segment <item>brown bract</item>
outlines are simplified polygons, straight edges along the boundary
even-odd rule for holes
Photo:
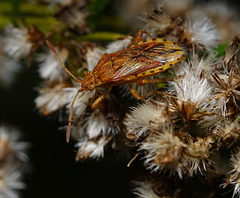
[[[216,88],[217,94],[215,95],[215,99],[218,100],[222,99],[224,100],[223,105],[226,107],[225,110],[224,114],[227,118],[235,114],[239,109],[240,91],[239,92],[240,84],[240,78],[239,74],[235,74],[233,70],[231,70],[228,76],[224,76],[227,77],[224,79],[220,77],[217,73],[213,73],[212,76],[218,86],[218,88]]]

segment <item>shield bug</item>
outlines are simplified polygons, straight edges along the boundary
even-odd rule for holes
[[[132,83],[136,82],[139,86],[149,83],[163,82],[167,79],[145,79],[145,78],[164,71],[171,67],[179,61],[184,59],[184,54],[182,49],[176,44],[169,40],[157,38],[153,38],[149,33],[144,30],[140,30],[137,34],[132,45],[125,49],[109,54],[105,53],[101,58],[93,70],[88,72],[83,79],[76,78],[66,67],[63,63],[58,52],[54,48],[47,40],[46,42],[50,49],[55,53],[64,69],[73,79],[81,83],[81,87],[76,94],[71,104],[68,127],[66,136],[67,142],[69,141],[72,118],[72,110],[76,99],[79,93],[85,91],[94,89],[100,87],[107,88],[106,92],[98,97],[93,103],[91,107],[94,109],[103,101],[110,92],[112,87],[127,84],[131,92],[136,99],[140,100],[156,92],[157,91],[153,91],[144,96],[140,96],[137,91],[133,88]],[[144,41],[143,37],[144,32],[149,38]]]

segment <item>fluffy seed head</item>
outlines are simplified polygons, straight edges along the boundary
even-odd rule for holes
[[[88,159],[88,158],[97,159],[98,159],[104,156],[104,148],[106,145],[111,139],[111,138],[102,136],[104,137],[102,137],[96,140],[90,140],[84,139],[86,140],[80,140],[80,142],[75,145],[78,147],[79,147],[78,150],[76,157],[76,160],[79,161],[84,161]]]
[[[64,107],[67,102],[66,101],[66,96],[64,91],[63,90],[63,86],[64,88],[65,84],[56,84],[55,86],[48,88],[43,88],[39,90],[39,95],[36,99],[35,97],[35,102],[36,106],[40,111],[42,113],[45,115],[47,115],[58,110],[59,110]]]
[[[19,191],[25,188],[26,186],[22,180],[23,178],[24,171],[26,171],[27,164],[29,159],[26,153],[29,147],[29,143],[23,142],[22,143],[20,133],[17,129],[4,126],[0,126],[0,197],[7,198],[15,198],[19,197]]]
[[[95,90],[91,91],[86,91],[79,94],[75,102],[73,110],[73,116],[77,118],[81,116],[85,111],[88,106],[89,106],[89,102],[90,98],[92,98],[95,94]],[[77,92],[77,88],[78,89],[82,86],[78,84],[76,87],[70,87],[64,88],[64,92],[66,95],[66,105],[67,111],[69,111],[71,106],[71,104]]]
[[[48,50],[48,53],[43,54],[39,54],[37,59],[40,63],[39,66],[39,70],[40,76],[44,79],[48,80],[51,82],[58,81],[56,82],[61,82],[68,77],[68,75],[64,70],[61,65],[55,54]],[[63,48],[59,52],[64,63],[67,58],[68,56],[68,52],[67,50]]]
[[[157,105],[155,105],[149,102],[145,102],[145,103],[138,107],[139,108],[134,108],[132,112],[126,116],[126,118],[124,122],[127,128],[127,132],[129,137],[132,135],[133,139],[137,139],[142,136],[145,136],[152,131],[156,131],[167,122],[167,118],[164,114],[164,108]]]
[[[146,23],[145,28],[145,29],[149,29],[153,35],[154,36],[155,36],[161,32],[165,32],[166,29],[171,25],[172,21],[171,17],[164,11],[163,11],[162,7],[159,7],[159,9],[155,9],[149,14],[144,14],[147,15],[143,18],[139,18]]]
[[[138,195],[137,196],[137,198],[159,198],[158,194],[157,196],[153,189],[151,185],[148,183],[144,183],[143,185],[135,188],[134,190],[134,194]]]
[[[11,85],[15,80],[16,76],[21,70],[22,69],[20,64],[18,62],[11,58],[5,55],[0,53],[0,83],[5,86],[7,87]]]
[[[101,51],[101,50],[97,48],[92,48],[94,49],[89,49],[86,54],[87,69],[88,71],[92,71],[94,67],[95,67],[102,56],[103,55],[103,51]]]
[[[131,44],[133,38],[131,36],[127,36],[129,37],[123,39],[112,42],[107,46],[106,51],[108,53],[113,53],[126,48]]]
[[[85,8],[84,4],[78,4],[76,3],[72,5],[74,6],[68,6],[64,7],[61,9],[59,9],[55,15],[58,19],[64,23],[71,29],[81,34],[88,32],[89,32],[89,30],[88,25],[86,20],[88,14]]]
[[[229,185],[229,184],[233,186],[234,186],[233,197],[236,195],[239,196],[240,194],[240,151],[239,149],[235,151],[236,152],[232,154],[231,161],[231,166],[234,168],[230,171],[228,179],[224,185],[225,186]]]
[[[215,26],[207,16],[203,15],[203,13],[199,12],[194,12],[187,16],[185,24],[186,28],[186,36],[188,41],[198,48],[203,48],[210,51],[215,47],[216,47],[220,38],[219,34]]]
[[[186,146],[179,138],[172,133],[173,132],[171,128],[165,126],[159,134],[156,134],[149,138],[147,138],[147,141],[142,142],[139,149],[141,151],[145,151],[146,153],[145,157],[144,158],[144,165],[153,172],[158,171],[168,170],[171,174],[175,174],[177,170],[177,172],[180,178],[182,177],[182,171],[180,167],[180,156],[181,158],[183,148]]]
[[[188,141],[186,148],[184,148],[184,155],[185,159],[187,162],[188,175],[191,176],[199,172],[202,174],[205,172],[206,172],[208,163],[208,158],[210,154],[210,150],[214,141],[211,137],[204,138],[200,138],[198,137],[195,141],[191,140]]]
[[[8,25],[5,30],[5,38],[3,38],[4,47],[3,48],[6,53],[10,56],[17,60],[18,60],[27,56],[29,53],[31,49],[32,45],[30,41],[28,39],[28,30],[24,28],[18,28],[11,25]]]
[[[206,78],[201,78],[200,76],[203,69],[206,65],[207,64],[203,60],[197,61],[194,58],[193,61],[188,63],[184,63],[184,64],[181,71],[180,72],[176,71],[178,75],[184,75],[183,77],[178,80],[174,81],[171,83],[174,87],[174,88],[173,92],[175,90],[178,101],[185,102],[190,101],[194,103],[198,108],[203,107],[208,103],[207,99],[211,98],[212,88]]]

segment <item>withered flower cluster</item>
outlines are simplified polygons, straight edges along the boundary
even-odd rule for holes
[[[94,110],[90,107],[97,97],[107,91],[103,88],[82,92],[76,96],[77,91],[81,88],[81,83],[77,82],[66,73],[55,54],[43,44],[49,39],[59,53],[63,62],[76,78],[83,78],[86,72],[92,71],[104,53],[112,53],[129,47],[134,40],[134,36],[123,36],[106,44],[101,37],[95,41],[90,41],[93,34],[87,20],[89,14],[87,9],[91,2],[86,0],[77,0],[61,1],[53,0],[49,5],[57,7],[54,16],[64,24],[59,29],[48,32],[42,32],[34,26],[28,27],[18,27],[8,26],[2,43],[5,54],[12,57],[16,60],[28,55],[39,63],[39,74],[42,79],[42,84],[38,87],[39,95],[35,100],[36,106],[43,115],[57,114],[60,121],[67,130],[68,115],[74,99],[71,135],[72,140],[76,142],[77,151],[76,160],[80,162],[92,159],[102,158],[107,149],[118,150],[124,150],[126,156],[132,156],[128,165],[140,170],[134,182],[133,190],[138,198],[189,197],[217,197],[219,193],[231,190],[233,196],[240,194],[240,151],[239,147],[240,133],[240,69],[240,34],[239,23],[231,8],[223,2],[196,4],[190,0],[180,1],[176,0],[160,1],[150,12],[145,5],[146,1],[139,1],[139,8],[144,7],[148,10],[140,18],[141,29],[148,31],[154,38],[165,38],[174,42],[184,49],[186,59],[178,63],[166,71],[149,78],[168,78],[168,82],[156,84],[133,85],[141,96],[155,90],[159,91],[150,97],[137,102],[126,87],[115,87],[98,107]],[[132,7],[133,1],[123,1],[125,6],[123,17],[135,16],[134,10],[126,13],[127,6]],[[205,187],[192,189],[193,185]],[[210,7],[214,7],[214,12],[209,12]]]
[[[5,126],[1,126],[0,129],[0,197],[7,198],[15,198],[20,196],[20,190],[24,189],[26,186],[23,180],[24,175],[28,169],[29,164],[28,162],[29,160],[26,151],[30,144],[21,140],[20,132],[16,129]]]

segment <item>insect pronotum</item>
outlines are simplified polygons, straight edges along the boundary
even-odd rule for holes
[[[66,136],[67,142],[69,142],[72,119],[72,112],[74,104],[79,93],[84,91],[91,90],[99,87],[103,87],[107,88],[107,91],[96,99],[91,106],[93,110],[103,101],[110,92],[112,87],[127,84],[132,94],[136,99],[140,100],[155,93],[157,91],[153,91],[143,96],[140,96],[137,91],[133,88],[132,83],[136,83],[140,86],[149,83],[163,82],[167,80],[161,78],[155,79],[143,79],[164,71],[171,67],[184,58],[183,50],[176,44],[169,40],[157,38],[153,38],[149,33],[144,30],[139,30],[132,45],[125,49],[110,54],[104,53],[98,63],[92,71],[88,71],[84,78],[85,79],[79,79],[72,74],[67,68],[62,61],[59,54],[51,44],[50,42],[46,41],[46,42],[49,47],[56,55],[64,69],[73,79],[81,83],[81,88],[77,92],[71,104],[68,123],[68,127]],[[143,37],[144,32],[150,39],[143,40]]]

